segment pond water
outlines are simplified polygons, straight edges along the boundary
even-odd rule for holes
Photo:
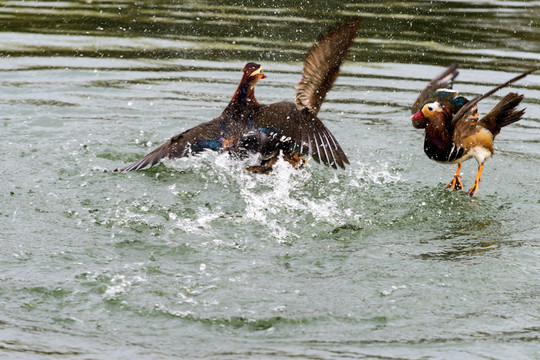
[[[454,87],[471,98],[540,63],[540,1],[362,1],[244,1],[90,1],[3,1],[0,8],[0,154],[2,165],[0,176],[0,357],[12,359],[170,359],[174,358],[235,359],[320,359],[367,358],[524,359],[540,357],[540,224],[540,71],[510,87],[524,96],[525,119],[504,129],[495,141],[495,156],[487,161],[477,198],[444,190],[456,167],[433,162],[422,153],[423,133],[410,126],[410,106],[427,82],[452,62],[460,62],[460,74]],[[305,55],[317,36],[341,19],[359,14],[364,21],[340,76],[319,113],[346,151],[352,165],[339,172],[311,161],[304,170],[293,170],[283,162],[268,176],[247,173],[243,162],[213,153],[163,163],[147,171],[120,173],[110,171],[137,159],[173,135],[219,115],[234,92],[246,61],[261,62],[268,77],[257,84],[257,97],[261,104],[293,99]],[[463,164],[464,187],[471,187],[477,168],[475,160]],[[505,89],[479,104],[485,114],[510,89]]]

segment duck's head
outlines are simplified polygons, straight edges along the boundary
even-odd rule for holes
[[[444,117],[452,115],[450,111],[445,106],[440,103],[435,101],[436,102],[430,102],[425,104],[420,111],[413,115],[410,118],[414,127],[417,128],[426,128],[428,121],[433,118],[442,116]]]
[[[254,94],[255,84],[261,79],[266,78],[261,65],[251,62],[245,65],[243,71],[243,75],[239,85],[236,91],[233,96],[229,105],[238,104],[245,106],[248,104],[258,105],[257,101]]]
[[[243,70],[243,82],[255,83],[261,79],[267,78],[265,74],[264,74],[262,65],[254,63],[255,62],[251,62],[246,64]]]

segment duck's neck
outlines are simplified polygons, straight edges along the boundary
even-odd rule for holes
[[[426,126],[424,148],[426,154],[431,158],[438,161],[445,161],[448,159],[448,155],[452,150],[453,144],[452,135],[448,127],[449,118],[442,113],[438,113],[429,120]]]
[[[243,80],[239,85],[232,98],[228,106],[233,106],[238,105],[244,107],[252,105],[259,105],[255,97],[254,91],[255,85],[255,81]]]

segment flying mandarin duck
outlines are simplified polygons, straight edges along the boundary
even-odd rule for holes
[[[425,129],[424,151],[429,158],[442,163],[457,164],[457,169],[453,178],[446,188],[455,190],[464,188],[461,181],[460,170],[463,162],[474,157],[479,165],[477,174],[474,184],[468,191],[468,195],[473,196],[477,193],[485,161],[493,155],[494,151],[493,143],[494,139],[500,132],[502,128],[520,120],[524,114],[525,109],[517,110],[524,96],[511,92],[501,99],[497,105],[486,115],[480,119],[477,104],[497,91],[539,69],[534,68],[498,86],[482,95],[476,97],[470,101],[451,89],[454,80],[458,74],[457,64],[452,64],[449,68],[432,80],[422,92],[412,107],[412,113],[411,120],[414,127]]]

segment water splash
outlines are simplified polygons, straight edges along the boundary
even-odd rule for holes
[[[372,186],[379,186],[394,183],[401,181],[401,176],[390,170],[388,163],[382,162],[375,165],[369,165],[359,162],[358,162],[352,166],[352,175],[349,182],[349,185],[355,187],[360,188],[365,190]]]
[[[351,196],[359,197],[358,190],[365,192],[374,187],[401,181],[400,175],[389,169],[389,165],[385,163],[367,165],[359,163],[344,172],[335,172],[316,164],[308,163],[305,169],[299,170],[292,168],[289,163],[281,159],[276,163],[272,172],[266,175],[248,173],[244,168],[258,162],[257,155],[240,161],[228,155],[206,152],[196,158],[183,159],[167,162],[167,166],[182,172],[191,171],[206,183],[205,188],[216,185],[230,190],[229,196],[238,198],[242,208],[239,212],[239,218],[232,221],[236,223],[255,223],[257,227],[261,227],[279,242],[289,242],[302,236],[296,228],[299,223],[309,222],[313,224],[343,224],[349,222],[358,222],[362,215],[351,207],[347,207]],[[188,233],[201,234],[212,229],[212,224],[216,219],[227,216],[228,210],[223,206],[233,206],[232,203],[221,206],[199,206],[196,217],[192,219],[184,218],[179,220],[176,213],[169,214],[169,218],[175,222],[171,229],[179,229]],[[168,188],[174,195],[179,193],[176,184]],[[343,190],[344,182],[352,187],[350,191]]]
[[[196,219],[182,218],[177,220],[178,216],[176,213],[172,212],[169,213],[169,218],[174,221],[177,221],[171,227],[170,231],[174,232],[174,230],[181,230],[187,233],[198,234],[202,234],[211,228],[211,222],[216,219],[223,215],[223,212],[218,209],[218,210],[213,211],[204,207],[202,207],[197,210],[197,214]]]
[[[117,274],[111,278],[109,282],[110,283],[104,293],[102,297],[108,300],[113,300],[118,299],[119,296],[123,295],[128,293],[133,283],[141,282],[145,282],[147,280],[139,276],[135,276],[128,280],[125,275]]]

